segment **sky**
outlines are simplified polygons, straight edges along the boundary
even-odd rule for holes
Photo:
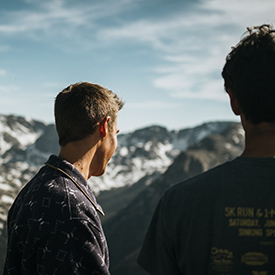
[[[224,90],[221,72],[227,55],[243,36],[247,27],[269,23],[275,25],[275,0],[121,0],[1,0],[0,5],[0,114],[14,114],[50,123],[54,122],[53,109],[55,96],[64,88],[73,83],[84,81],[100,84],[118,94],[125,102],[125,107],[119,112],[118,126],[121,132],[127,132],[153,125],[161,125],[172,131],[196,126],[209,121],[240,121],[231,113],[228,97]]]

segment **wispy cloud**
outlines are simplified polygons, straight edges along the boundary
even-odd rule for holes
[[[153,50],[162,65],[146,68],[156,75],[151,80],[156,88],[165,90],[173,97],[182,98],[186,97],[205,98],[224,100],[223,85],[220,73],[224,62],[225,56],[229,51],[231,46],[237,43],[244,31],[246,26],[271,22],[275,19],[274,11],[275,5],[274,0],[230,0],[204,0],[191,2],[187,1],[189,5],[193,5],[191,9],[185,9],[184,0],[178,10],[170,11],[160,17],[151,13],[144,13],[144,16],[137,17],[125,16],[128,12],[140,11],[140,5],[148,2],[144,0],[136,1],[132,0],[102,1],[79,1],[75,2],[66,0],[33,1],[28,0],[27,3],[33,8],[8,11],[0,11],[0,36],[5,37],[26,36],[33,39],[43,40],[58,44],[59,38],[62,37],[62,48],[67,47],[74,51],[74,43],[78,43],[83,50],[92,47],[120,47],[120,45],[134,45]]]
[[[225,59],[226,54],[230,51],[230,47],[236,44],[244,32],[246,26],[268,23],[272,23],[275,19],[274,12],[275,4],[273,0],[268,0],[264,2],[257,0],[246,0],[242,1],[236,0],[229,1],[213,0],[201,1],[199,5],[195,4],[191,12],[182,10],[163,18],[152,19],[150,18],[139,20],[116,27],[103,29],[102,31],[104,37],[113,43],[116,41],[129,41],[150,47],[159,52],[159,57],[168,62],[164,65],[155,69],[161,74],[152,81],[157,88],[162,88],[166,90],[174,97],[185,98],[183,97],[206,98],[218,100],[225,100],[226,98],[223,92],[223,83],[220,77],[220,73]]]
[[[47,31],[59,32],[60,35],[65,35],[66,31],[81,27],[85,29],[85,30],[99,27],[97,21],[120,13],[129,8],[129,0],[120,0],[115,3],[113,1],[95,2],[71,2],[64,0],[51,0],[47,1],[28,1],[31,6],[31,9],[22,9],[10,11],[1,11],[0,28],[0,33],[10,35],[23,33],[36,34],[42,36],[46,34],[48,35]],[[69,35],[73,37],[74,33],[72,31]],[[39,33],[34,33],[37,31],[42,31]],[[108,9],[105,8],[108,3]]]
[[[6,76],[7,74],[6,70],[2,69],[0,69],[0,77]]]
[[[20,87],[12,85],[0,85],[0,93],[5,94],[13,93],[16,92],[20,91]]]
[[[163,52],[163,58],[170,63],[156,69],[163,73],[153,81],[156,87],[166,89],[173,97],[184,98],[205,98],[219,100],[227,100],[226,94],[222,93],[223,87],[223,82],[220,77],[220,73],[225,60],[225,56],[229,51],[231,46],[236,44],[247,26],[273,22],[275,18],[273,13],[275,6],[274,1],[265,1],[264,6],[261,0],[243,1],[234,0],[230,1],[210,0],[212,1],[202,1],[200,5],[191,12],[174,14],[173,18],[162,18],[161,21],[145,21],[135,22],[121,29],[109,31],[107,37],[130,39],[135,39],[141,43],[148,43],[152,47]]]
[[[137,109],[151,109],[149,110],[156,109],[160,109],[164,110],[165,109],[169,109],[177,107],[181,106],[180,105],[180,103],[173,103],[161,101],[157,101],[156,100],[152,101],[136,102],[127,102],[126,108]]]

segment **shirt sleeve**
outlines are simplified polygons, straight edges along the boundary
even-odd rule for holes
[[[103,243],[105,240],[103,233],[100,229],[86,221],[80,220],[72,220],[58,227],[58,229],[51,232],[44,237],[43,241],[39,242],[39,247],[37,248],[36,265],[38,274],[53,274],[57,275],[62,274],[79,274],[109,275],[108,263],[106,265],[106,253],[104,251],[104,247]]]
[[[167,232],[167,226],[165,216],[165,200],[166,199],[162,198],[159,203],[155,211],[148,229],[145,238],[139,255],[137,260],[138,264],[144,268],[149,274],[154,275],[167,275],[169,274],[178,275],[182,274],[177,266],[174,248],[171,240]]]

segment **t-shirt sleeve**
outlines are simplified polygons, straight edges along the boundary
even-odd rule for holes
[[[166,199],[162,198],[159,203],[155,211],[148,229],[145,238],[139,255],[137,260],[138,264],[144,268],[149,274],[154,275],[166,275],[171,274],[175,275],[182,274],[178,268],[176,262],[175,253],[174,249],[173,244],[167,232],[167,226],[165,218],[165,200]]]
[[[72,220],[60,226],[55,230],[46,235],[39,244],[37,251],[36,261],[37,263],[37,274],[53,274],[57,275],[62,274],[80,274],[109,275],[108,265],[105,260],[104,245],[101,243],[106,239],[100,229],[86,221],[80,220]]]

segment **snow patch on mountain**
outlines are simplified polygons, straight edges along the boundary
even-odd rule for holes
[[[161,174],[170,166],[179,153],[185,150],[190,146],[198,142],[210,134],[220,133],[230,125],[230,123],[224,122],[210,122],[194,128],[179,130],[181,131],[169,131],[165,128],[160,126],[153,126],[138,130],[132,133],[124,134],[118,136],[118,147],[113,157],[108,165],[105,173],[103,176],[96,178],[91,178],[89,182],[94,192],[97,193],[101,191],[131,185],[136,182],[145,177],[157,173]]]
[[[118,147],[113,157],[107,167],[105,174],[100,177],[93,177],[88,181],[95,193],[113,188],[131,185],[143,178],[157,173],[161,174],[170,166],[178,154],[208,135],[222,131],[231,123],[221,122],[211,122],[193,128],[185,129],[178,131],[169,131],[165,128],[160,126],[152,126],[129,133],[118,135]],[[4,185],[12,186],[16,189],[21,188],[38,170],[48,158],[52,154],[56,153],[56,148],[52,148],[57,145],[57,138],[54,127],[48,126],[43,123],[21,117],[0,115],[0,137],[1,169],[0,186],[0,192],[5,190]]]
[[[18,121],[11,120],[9,116],[0,116],[0,150],[1,154],[3,154],[16,144],[23,150],[29,145],[35,142],[40,135],[42,134],[42,130],[35,131],[35,129],[32,129],[33,123],[31,122],[27,122],[23,124]]]

